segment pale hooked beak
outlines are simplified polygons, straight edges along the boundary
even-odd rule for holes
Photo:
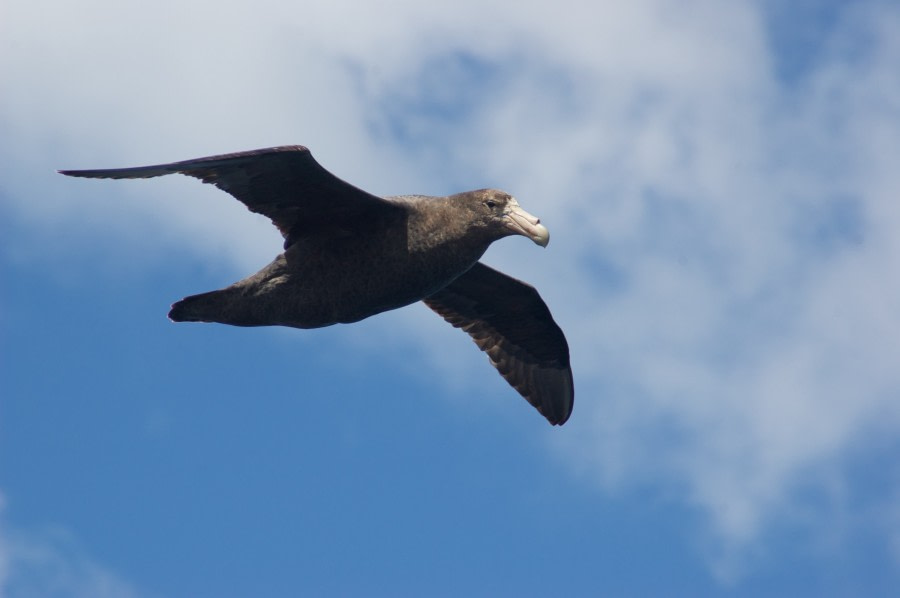
[[[515,234],[519,234],[529,238],[535,243],[543,247],[547,246],[549,242],[549,232],[547,228],[540,224],[540,219],[530,214],[521,208],[515,200],[511,200],[507,205],[507,210],[505,215],[507,220],[506,224]]]

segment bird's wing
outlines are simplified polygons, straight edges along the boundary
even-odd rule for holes
[[[334,176],[317,162],[305,146],[284,146],[208,157],[166,164],[129,168],[94,170],[63,170],[59,173],[71,176],[93,178],[148,178],[176,173],[192,176],[214,185],[234,196],[252,211],[269,217],[285,238],[285,246],[306,231],[331,226],[345,227],[350,230],[399,215],[403,208],[359,189]]]
[[[501,375],[553,425],[560,425],[566,422],[572,411],[574,399],[574,386],[570,365],[568,344],[562,331],[553,319],[548,308],[534,287],[499,272],[479,262],[448,286],[423,300],[425,304],[454,326],[468,333],[481,350],[485,351]]]

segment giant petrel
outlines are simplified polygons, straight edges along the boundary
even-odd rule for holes
[[[258,272],[223,289],[186,297],[172,306],[169,316],[172,321],[216,322],[238,326],[282,325],[303,329],[353,322],[421,300],[454,326],[468,333],[505,379],[553,425],[565,424],[573,408],[574,390],[567,341],[535,288],[478,262],[491,243],[509,235],[523,235],[542,247],[548,245],[549,231],[508,193],[491,188],[438,197],[411,195],[380,198],[352,186],[325,170],[304,146],[285,146],[134,168],[59,171],[64,175],[93,178],[146,178],[179,173],[211,183],[235,197],[252,211],[269,217],[284,237],[284,252]]]

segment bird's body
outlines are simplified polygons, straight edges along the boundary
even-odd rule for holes
[[[188,174],[214,184],[235,196],[252,210],[270,217],[285,237],[285,251],[258,272],[223,289],[187,297],[171,306],[171,320],[213,322],[241,326],[279,325],[308,329],[350,322],[422,300],[450,323],[467,331],[505,378],[554,425],[564,423],[570,414],[574,396],[567,343],[535,289],[477,262],[493,241],[512,234],[525,235],[544,247],[550,238],[538,219],[521,209],[515,199],[503,191],[488,189],[441,197],[415,195],[378,198],[341,181],[323,169],[303,146],[289,146],[146,167],[87,171],[60,171],[67,175],[97,178],[144,178],[174,173]]]
[[[473,233],[460,227],[453,228],[449,223],[436,225],[434,208],[451,203],[452,199],[421,196],[385,197],[388,202],[401,207],[402,211],[383,220],[379,226],[357,231],[344,231],[332,228],[314,230],[295,239],[287,249],[259,272],[224,289],[187,298],[174,305],[170,318],[179,321],[203,321],[245,326],[283,325],[299,328],[315,328],[340,323],[352,323],[381,312],[409,305],[443,288],[475,264],[490,244],[486,240],[472,239],[472,243],[457,243]]]

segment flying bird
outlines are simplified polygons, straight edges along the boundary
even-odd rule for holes
[[[509,235],[522,235],[545,248],[550,234],[537,218],[524,211],[513,196],[497,189],[484,189],[440,197],[417,195],[376,197],[336,177],[321,166],[304,146],[284,146],[142,167],[95,170],[63,170],[59,173],[74,177],[124,179],[148,178],[178,173],[198,178],[231,194],[253,212],[268,216],[284,237],[284,251],[260,271],[221,290],[189,296],[173,304],[168,318],[176,322],[214,322],[239,326],[281,325],[305,329],[353,322],[421,300],[453,326],[467,332],[500,374],[553,425],[565,424],[573,409],[574,389],[567,340],[535,288],[478,262],[491,243]]]

